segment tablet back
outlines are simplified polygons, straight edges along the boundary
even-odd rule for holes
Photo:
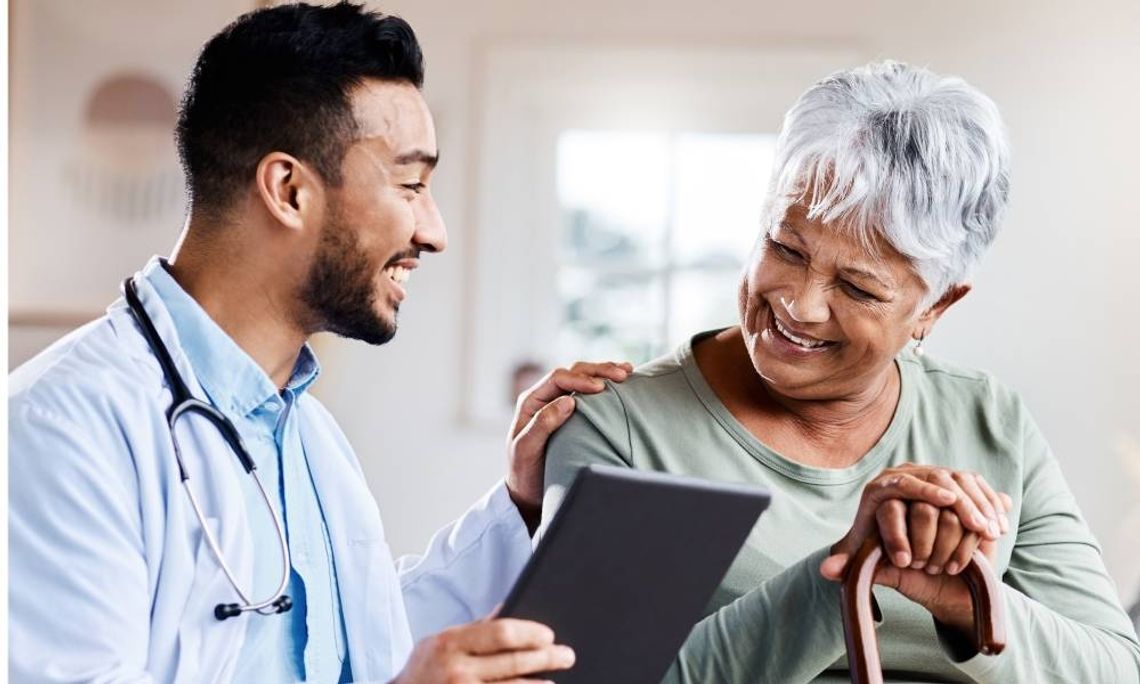
[[[499,615],[535,620],[551,626],[558,642],[574,647],[578,660],[570,671],[543,675],[559,683],[659,683],[771,497],[764,489],[620,468],[590,466],[582,469],[505,603]]]

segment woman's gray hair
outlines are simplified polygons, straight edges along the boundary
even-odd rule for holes
[[[951,285],[965,281],[997,232],[1009,192],[1009,148],[1002,121],[995,102],[959,78],[941,77],[923,68],[887,61],[833,74],[808,89],[786,114],[777,147],[768,204],[771,216],[780,217],[790,202],[808,201],[808,217],[852,232],[868,246],[876,232],[908,259],[928,289],[922,306],[933,304]]]

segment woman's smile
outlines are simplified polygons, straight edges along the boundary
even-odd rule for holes
[[[761,334],[762,340],[777,353],[789,354],[799,356],[817,356],[835,349],[840,343],[836,341],[820,339],[799,331],[790,325],[780,320],[771,307],[769,307],[768,323]]]

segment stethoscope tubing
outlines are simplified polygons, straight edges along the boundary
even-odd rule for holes
[[[140,326],[142,335],[157,358],[172,393],[172,404],[166,413],[169,430],[181,481],[211,553],[240,599],[242,603],[218,604],[213,612],[219,621],[248,612],[269,615],[288,611],[293,604],[286,594],[291,573],[290,551],[283,522],[257,472],[257,467],[248,453],[235,426],[223,413],[211,404],[194,398],[175,366],[171,356],[139,299],[133,278],[127,278],[122,285],[128,307]],[[182,456],[181,448],[175,434],[175,424],[179,418],[190,413],[197,413],[217,428],[247,473],[251,475],[261,498],[269,511],[279,545],[281,564],[281,578],[275,591],[266,599],[256,602],[243,590],[224,557],[219,544],[207,523],[199,502],[190,485],[190,475]]]

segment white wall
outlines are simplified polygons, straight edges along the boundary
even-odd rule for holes
[[[1115,537],[1117,521],[1140,500],[1140,483],[1130,482],[1118,461],[1117,440],[1140,440],[1140,354],[1134,349],[1140,341],[1140,270],[1132,265],[1140,245],[1133,206],[1138,190],[1140,81],[1140,4],[1128,0],[1082,3],[1015,1],[938,3],[909,0],[808,3],[743,0],[627,2],[580,0],[576,2],[393,0],[380,6],[411,21],[428,55],[427,97],[437,115],[443,159],[435,189],[452,235],[448,253],[427,259],[412,281],[397,340],[381,350],[335,340],[322,342],[326,371],[318,389],[359,451],[396,551],[412,551],[495,480],[504,466],[503,432],[466,421],[468,384],[475,376],[470,344],[475,326],[495,324],[474,316],[476,269],[496,266],[475,262],[476,246],[497,240],[494,221],[476,222],[481,178],[476,178],[484,56],[497,46],[516,44],[755,48],[797,46],[856,48],[860,54],[906,60],[965,77],[996,99],[1007,120],[1015,150],[1013,205],[1003,234],[982,266],[975,291],[938,329],[929,347],[957,361],[990,369],[1025,394],[1057,453],[1095,532],[1106,542]],[[38,291],[52,292],[51,300],[94,306],[108,297],[126,267],[158,247],[132,248],[130,236],[116,234],[77,246],[42,232],[34,179],[17,186],[18,172],[54,134],[49,126],[37,126],[22,147],[12,144],[13,191],[31,199],[12,214],[11,306],[35,305]],[[128,14],[112,29],[141,59],[157,47],[126,38],[137,33]],[[1120,582],[1133,583],[1138,569],[1113,547],[1108,557]],[[67,64],[67,44],[28,53]],[[161,226],[162,244],[169,245],[179,226]],[[185,49],[205,37],[196,23]],[[109,5],[144,7],[144,0],[117,0]],[[67,100],[47,84],[45,97]],[[232,3],[214,0],[213,7],[228,10]],[[174,60],[188,67],[193,53]],[[65,267],[75,276],[58,278]]]

